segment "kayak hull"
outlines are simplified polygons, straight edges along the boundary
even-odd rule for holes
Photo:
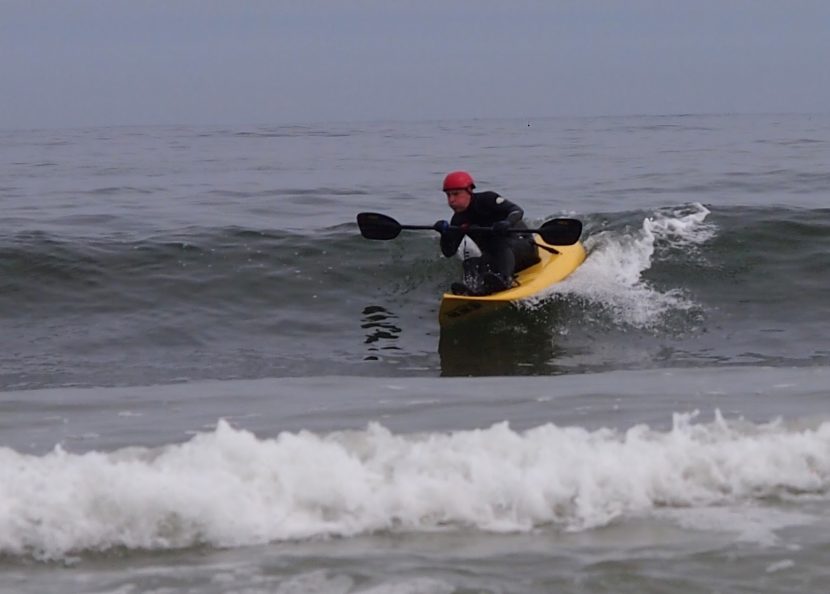
[[[483,315],[503,307],[512,302],[536,296],[567,277],[582,264],[586,257],[584,246],[579,242],[569,246],[549,246],[539,236],[535,236],[536,243],[553,248],[560,253],[554,254],[539,248],[540,261],[532,266],[517,273],[515,286],[507,290],[483,296],[469,296],[444,293],[439,311],[439,322],[442,328]]]

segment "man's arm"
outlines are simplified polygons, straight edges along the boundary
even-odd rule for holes
[[[456,253],[465,234],[463,230],[457,227],[451,228],[441,234],[441,251],[445,257],[451,257]]]
[[[499,196],[494,200],[494,207],[497,213],[501,215],[501,220],[507,221],[511,227],[515,226],[522,221],[524,212],[522,208],[503,197]]]

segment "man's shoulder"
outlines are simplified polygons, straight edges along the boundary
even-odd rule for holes
[[[512,203],[499,193],[492,191],[483,191],[475,194],[475,202],[482,208],[486,209],[502,207],[505,203],[512,206]]]
[[[474,194],[475,200],[479,200],[489,202],[495,202],[502,196],[496,192],[492,191],[475,192]]]

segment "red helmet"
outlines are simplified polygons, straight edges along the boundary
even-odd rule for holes
[[[454,171],[446,175],[443,184],[443,191],[458,190],[471,190],[475,188],[475,184],[471,175],[464,171]]]

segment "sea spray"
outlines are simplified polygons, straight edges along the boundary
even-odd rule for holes
[[[608,230],[588,235],[584,240],[588,255],[585,263],[563,282],[552,287],[542,298],[531,301],[526,307],[537,307],[553,295],[563,295],[583,300],[601,312],[607,313],[616,324],[645,328],[655,328],[670,312],[687,311],[696,306],[680,287],[658,290],[643,278],[645,272],[649,270],[658,255],[657,251],[698,245],[714,237],[715,228],[704,223],[710,211],[700,204],[691,204],[682,208],[658,210],[644,219],[639,229]]]

